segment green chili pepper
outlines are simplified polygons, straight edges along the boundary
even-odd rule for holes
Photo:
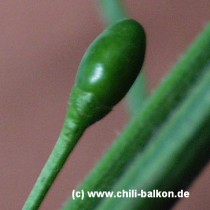
[[[121,100],[127,92],[135,80],[141,68],[144,59],[145,49],[145,34],[143,28],[136,21],[129,19],[125,19],[109,28],[94,41],[87,50],[80,64],[75,87],[79,90],[75,97],[75,100],[79,99],[78,95],[81,91],[90,93],[95,99],[94,106],[89,109],[87,114],[93,116],[93,123],[109,112],[113,106]]]
[[[34,210],[38,209],[46,194],[53,183],[57,175],[63,166],[70,153],[85,130],[89,126],[103,117],[110,112],[113,106],[120,101],[127,92],[135,80],[140,70],[143,63],[146,43],[144,30],[139,23],[131,19],[124,19],[110,27],[101,34],[90,46],[87,50],[81,62],[75,85],[74,85],[69,102],[69,107],[64,125],[59,138],[35,185],[22,210]]]

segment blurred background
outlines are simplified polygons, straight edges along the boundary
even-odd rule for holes
[[[79,62],[85,50],[89,44],[104,28],[99,13],[96,0],[86,1],[82,0],[72,1],[61,0],[57,1],[25,1],[0,0],[0,7],[0,210],[20,210],[34,183],[49,155],[57,139],[62,126],[66,110],[68,97],[74,80]],[[143,24],[147,33],[148,41],[146,61],[146,68],[151,92],[158,85],[188,46],[208,22],[210,18],[210,0],[179,0],[173,1],[167,0],[163,1],[149,0],[127,0],[125,3],[131,16]],[[76,187],[95,164],[123,129],[129,119],[123,101],[107,117],[93,126],[85,133],[47,197],[41,209],[46,210],[58,209],[71,193],[72,189]],[[200,175],[190,188],[190,198],[181,200],[175,205],[174,210],[206,210],[210,209],[210,165]]]

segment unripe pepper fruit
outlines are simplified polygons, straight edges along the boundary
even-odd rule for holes
[[[100,35],[96,39],[89,47],[84,55],[80,64],[74,89],[73,88],[72,95],[71,106],[75,108],[71,111],[75,111],[76,118],[80,117],[84,114],[84,121],[90,121],[89,125],[100,119],[110,111],[114,105],[122,99],[128,91],[134,82],[141,69],[144,59],[146,44],[146,36],[143,28],[137,21],[130,19],[124,19],[110,27],[109,27]],[[81,95],[81,97],[77,96]]]
[[[120,101],[127,92],[135,80],[142,66],[145,52],[146,42],[144,30],[140,24],[134,20],[129,19],[125,19],[106,29],[90,46],[87,50],[81,62],[75,85],[74,86],[69,101],[69,105],[67,115],[59,138],[51,154],[31,192],[22,210],[37,210],[41,204],[49,189],[59,172],[62,168],[68,157],[86,128],[109,113],[114,105]]]

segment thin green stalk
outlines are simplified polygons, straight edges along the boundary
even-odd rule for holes
[[[38,179],[37,180],[23,208],[23,210],[37,210],[55,179],[58,174],[62,168],[66,160],[81,136],[85,129],[85,125],[84,127],[81,126],[72,119],[74,118],[69,117],[69,114],[68,114],[65,121],[64,125],[58,140],[49,158],[41,172]]]
[[[80,186],[79,189],[83,189],[85,192],[89,190],[97,191],[110,190],[116,181],[126,169],[136,154],[143,151],[145,146],[151,139],[155,132],[163,125],[170,114],[182,101],[194,85],[201,73],[206,71],[206,67],[210,60],[210,25],[208,25],[204,31],[168,75],[161,85],[146,102],[140,113],[130,122],[128,126],[115,142],[108,152],[106,154]],[[102,199],[89,199],[86,195],[83,200],[75,199],[77,200],[69,200],[64,207],[64,210],[68,210],[72,209],[77,210],[93,210],[99,203]]]
[[[200,171],[210,158],[210,129],[209,131],[210,122],[210,64],[205,73],[200,79],[197,85],[190,91],[189,95],[184,101],[166,122],[159,132],[153,137],[150,143],[146,146],[145,151],[137,156],[134,161],[117,183],[112,190],[115,192],[126,190],[135,189],[153,192],[153,190],[178,192],[179,190],[184,189],[189,185],[192,180]],[[154,199],[148,198],[122,198],[105,199],[97,209],[100,210],[119,210],[128,210],[126,209],[134,210],[145,209],[143,210],[164,209],[169,209],[178,198],[159,198]]]
[[[101,12],[104,18],[104,19],[107,23],[108,24],[113,24],[118,21],[122,19],[127,17],[125,10],[121,2],[123,1],[121,0],[99,0],[99,5],[101,8]]]

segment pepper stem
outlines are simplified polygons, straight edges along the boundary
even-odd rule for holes
[[[71,119],[67,117],[65,121],[64,125],[58,140],[51,154],[48,159],[37,180],[25,204],[23,208],[23,210],[37,210],[41,204],[44,199],[44,198],[54,181],[58,174],[62,168],[68,157],[71,152],[79,139],[83,133],[85,129],[81,127]]]
[[[82,90],[77,87],[74,87],[71,96],[69,100],[69,107],[65,121],[61,132],[57,142],[38,178],[22,210],[37,210],[41,204],[57,176],[64,165],[71,152],[82,135],[86,128],[109,113],[111,109],[105,106],[102,106],[100,102],[92,93],[86,92]]]

